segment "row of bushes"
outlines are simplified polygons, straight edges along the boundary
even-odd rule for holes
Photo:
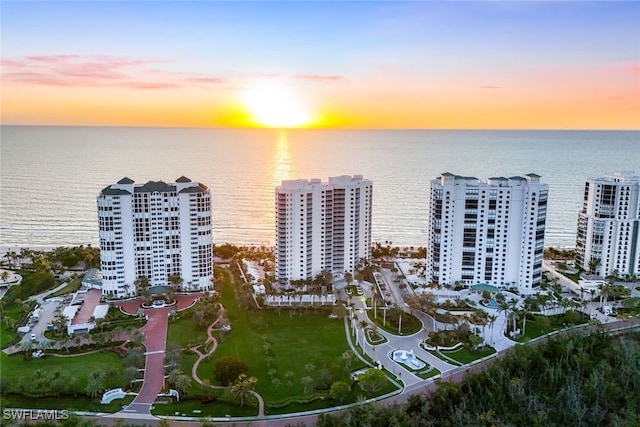
[[[326,394],[316,394],[306,397],[292,397],[266,403],[265,404],[266,408],[275,409],[283,408],[289,405],[294,404],[307,404],[317,400],[324,400],[328,398]]]

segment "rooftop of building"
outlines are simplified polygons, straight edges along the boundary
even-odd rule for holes
[[[484,184],[491,185],[496,183],[501,186],[506,185],[511,181],[516,181],[539,182],[541,176],[535,173],[529,173],[523,176],[512,176],[508,178],[501,176],[491,177],[484,181],[472,176],[464,176],[453,174],[449,172],[445,172],[432,181],[450,181],[452,177],[454,181],[459,180],[478,185]]]
[[[276,187],[276,191],[291,190],[297,190],[315,186],[329,187],[334,186],[369,185],[373,183],[369,180],[365,179],[362,175],[344,175],[340,176],[329,177],[327,182],[322,182],[320,178],[284,180],[282,181],[281,185]]]
[[[105,187],[101,192],[102,195],[106,195],[115,196],[132,194],[131,189],[135,193],[154,193],[152,192],[165,193],[175,192],[184,193],[193,193],[206,192],[209,188],[202,183],[194,182],[184,176],[180,176],[175,183],[167,183],[163,181],[151,181],[141,184],[137,184],[132,179],[125,177],[118,181],[116,184]]]
[[[633,171],[615,171],[615,172],[608,174],[595,178],[590,179],[597,182],[621,182],[640,183],[640,176],[636,175]]]
[[[81,307],[75,312],[75,315],[72,319],[71,323],[75,325],[80,324],[88,323],[91,318],[97,318],[104,317],[108,309],[108,305],[100,304],[101,298],[101,291],[98,289],[90,289],[85,293],[78,292],[71,304],[71,306],[77,306]],[[76,303],[81,302],[80,305]]]

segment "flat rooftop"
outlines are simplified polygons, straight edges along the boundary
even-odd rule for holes
[[[72,325],[79,324],[88,323],[90,318],[94,315],[95,308],[100,304],[101,296],[101,291],[98,289],[91,289],[85,293],[79,294],[76,298],[82,295],[84,302],[80,307],[80,310],[76,314],[72,321]]]

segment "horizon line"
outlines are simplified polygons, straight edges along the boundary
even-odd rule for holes
[[[583,131],[596,132],[600,131],[605,132],[613,131],[628,132],[639,132],[640,128],[434,128],[396,128],[392,127],[384,128],[318,127],[303,127],[283,128],[251,126],[198,126],[146,125],[142,124],[138,125],[131,125],[109,124],[102,125],[96,124],[40,124],[0,123],[0,127],[44,127],[109,128],[149,128],[172,129],[196,129],[229,130],[296,131]]]

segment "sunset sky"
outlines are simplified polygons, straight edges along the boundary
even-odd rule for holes
[[[19,2],[3,1],[0,8],[2,32],[2,67],[1,118],[3,124],[108,125],[232,127],[441,128],[578,129],[640,129],[640,2],[543,1],[527,2],[219,2],[209,1]]]

